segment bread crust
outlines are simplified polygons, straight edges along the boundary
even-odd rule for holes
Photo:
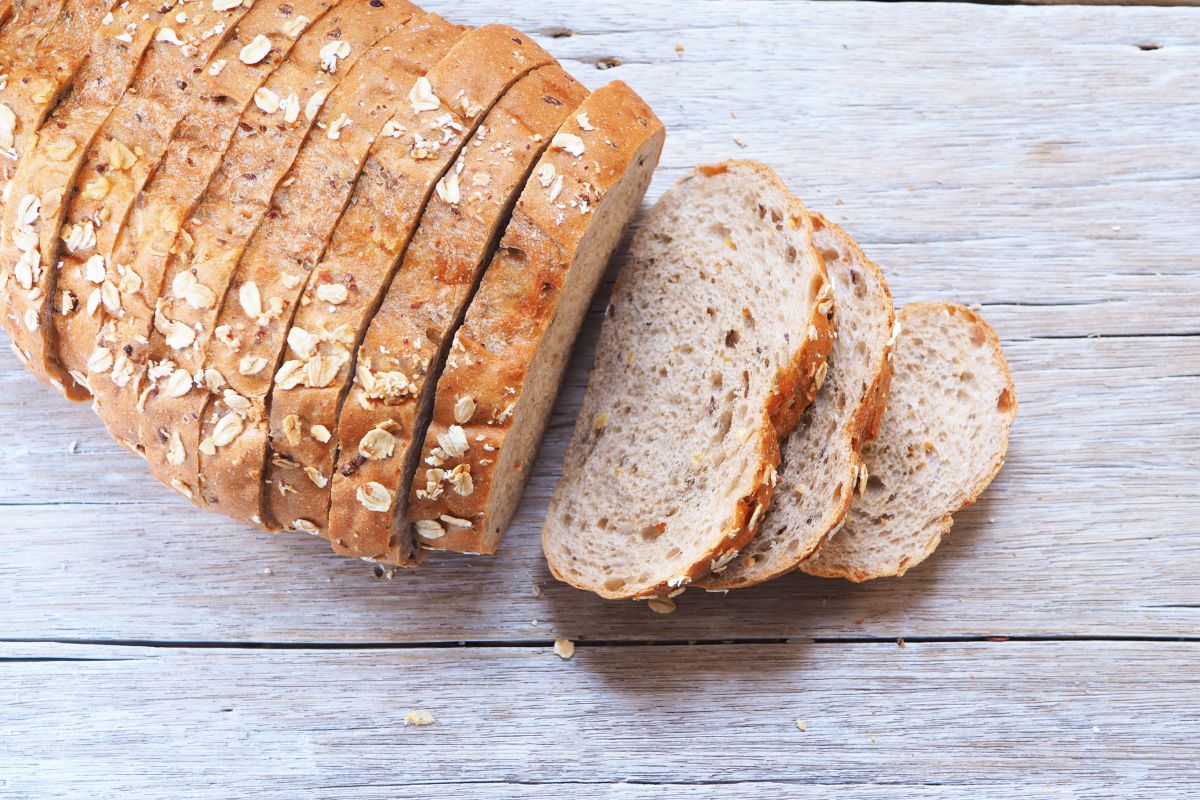
[[[256,92],[288,57],[293,47],[319,23],[335,4],[335,0],[290,0],[292,24],[302,17],[310,21],[297,32],[286,25],[287,20],[265,19],[253,14],[244,19],[225,46],[233,53],[220,71],[207,70],[200,78],[196,104],[177,130],[153,176],[135,201],[113,247],[110,263],[124,264],[138,279],[126,287],[118,286],[120,313],[110,315],[100,306],[100,332],[95,347],[108,350],[113,365],[102,373],[92,368],[85,377],[96,408],[115,440],[139,454],[138,423],[145,391],[148,344],[156,308],[181,230],[206,192]],[[239,54],[261,36],[271,47],[263,59],[244,61]],[[103,365],[108,359],[101,357],[96,363]]]
[[[88,54],[73,81],[74,89],[67,93],[23,155],[8,190],[10,199],[4,212],[4,237],[0,244],[0,265],[14,277],[5,294],[4,314],[15,349],[22,353],[27,367],[39,378],[63,392],[67,377],[53,358],[53,324],[50,313],[57,274],[60,226],[79,171],[97,133],[133,79],[145,50],[150,46],[162,20],[175,4],[161,0],[133,0],[122,6],[91,37]]]
[[[886,344],[872,366],[873,378],[851,418],[836,432],[850,456],[844,483],[850,489],[840,494],[836,504],[822,519],[823,530],[793,531],[794,535],[807,535],[803,547],[783,558],[766,559],[760,556],[753,564],[735,559],[727,569],[716,571],[696,583],[702,588],[713,591],[745,588],[763,583],[795,570],[797,565],[809,557],[842,523],[851,505],[862,464],[861,451],[863,445],[875,437],[885,406],[892,373],[890,344]],[[874,272],[874,278],[882,288],[886,302],[887,330],[894,330],[895,316],[887,284],[882,272],[862,251],[855,241],[842,229],[818,213],[812,213],[814,232],[829,229],[837,239],[841,248],[850,254],[848,260]],[[762,528],[770,527],[772,509],[768,508],[763,520]],[[742,555],[755,553],[755,541],[751,539]],[[833,370],[839,367],[833,362]]]
[[[245,250],[215,322],[215,329],[228,331],[209,343],[204,366],[221,374],[225,383],[217,394],[200,385],[179,400],[178,408],[199,418],[199,484],[201,501],[236,519],[262,524],[262,482],[267,442],[266,400],[285,345],[284,339],[304,285],[339,222],[373,143],[406,98],[413,80],[437,62],[463,30],[433,14],[420,16],[379,41],[354,67],[327,100],[316,125],[271,202],[272,209]],[[243,288],[251,284],[271,313],[249,318],[240,300]],[[231,413],[242,421],[243,431],[230,442],[217,446],[217,425]],[[352,121],[331,140],[326,132],[344,119]]]
[[[432,197],[400,268],[358,351],[358,374],[338,422],[339,460],[333,475],[330,531],[352,531],[360,551],[377,558],[388,551],[396,520],[404,520],[413,472],[411,465],[423,441],[427,412],[447,348],[507,217],[541,155],[568,115],[575,112],[588,93],[557,65],[548,65],[526,76],[513,87],[485,119],[472,145],[464,148],[463,169],[458,175],[461,201]],[[358,499],[358,492],[373,481],[392,492],[391,506],[384,512],[368,510]],[[394,394],[381,392],[375,375],[404,374],[406,384]],[[395,440],[384,450],[359,445],[382,430]]]
[[[523,483],[532,465],[524,460],[508,475],[498,473],[517,415],[517,406],[525,396],[531,368],[554,320],[565,312],[565,291],[591,231],[613,223],[611,206],[623,187],[630,186],[632,207],[637,207],[662,147],[666,129],[649,108],[626,84],[616,82],[593,93],[566,122],[533,173],[555,176],[553,181],[531,180],[522,193],[503,238],[460,327],[436,390],[432,419],[421,448],[421,465],[445,470],[468,469],[475,489],[465,496],[453,490],[429,497],[424,484],[412,487],[408,518],[428,531],[418,537],[423,547],[474,552],[494,552],[506,521],[490,519],[491,498],[504,482]],[[478,409],[466,425],[459,422],[455,407],[462,397],[471,397]],[[458,455],[444,447],[457,428],[466,436],[468,447]],[[576,288],[587,297],[569,299],[585,309],[595,285]],[[577,330],[577,319],[563,322]],[[406,532],[398,529],[396,538],[404,540]]]
[[[176,7],[179,14],[167,20],[145,54],[133,83],[104,123],[78,175],[77,187],[61,226],[60,239],[83,239],[79,247],[63,247],[56,286],[47,292],[52,323],[46,331],[53,340],[50,350],[58,374],[66,376],[66,394],[76,400],[88,395],[86,375],[103,317],[101,299],[122,281],[134,279],[121,273],[125,266],[112,263],[112,251],[132,205],[159,164],[178,124],[198,102],[199,77],[216,57],[238,57],[224,46],[239,25],[275,14],[276,2],[261,3],[254,11],[244,6],[208,14],[198,1]],[[103,287],[90,278],[87,263],[94,256],[102,257],[105,278],[113,287]]]
[[[400,110],[393,120],[410,134],[378,140],[351,201],[317,268],[312,273],[288,335],[290,345],[271,392],[269,406],[272,457],[267,463],[267,510],[270,519],[286,526],[324,530],[328,523],[331,474],[337,460],[336,436],[325,441],[310,435],[288,437],[288,430],[311,431],[315,425],[336,432],[342,404],[355,371],[354,354],[398,267],[428,202],[485,115],[511,85],[533,69],[552,62],[552,58],[531,39],[505,25],[489,25],[466,34],[414,90],[417,100]],[[331,285],[349,286],[345,301],[335,304],[319,300],[318,292]],[[341,533],[331,537],[335,550],[342,551]],[[309,347],[310,336],[320,339]],[[320,481],[309,479],[315,471]]]
[[[814,576],[829,578],[842,578],[856,583],[886,577],[898,577],[926,559],[935,551],[943,536],[951,530],[953,523],[953,514],[975,503],[998,474],[1004,464],[1010,429],[1017,415],[1018,401],[1009,366],[1005,358],[999,337],[987,322],[968,307],[952,303],[916,302],[904,307],[898,317],[901,337],[906,333],[912,317],[922,313],[932,314],[941,313],[964,318],[982,334],[1004,378],[1004,403],[998,409],[1003,419],[1003,437],[992,459],[993,463],[983,478],[963,490],[961,502],[957,502],[940,517],[933,519],[921,530],[903,538],[919,546],[919,551],[907,555],[894,564],[881,569],[870,570],[848,564],[834,563],[820,548],[808,559],[800,563],[799,569]]]

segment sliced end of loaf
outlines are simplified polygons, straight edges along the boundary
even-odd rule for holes
[[[951,524],[951,514],[974,502],[1003,466],[1010,429],[1017,412],[1017,397],[997,334],[971,310],[955,304],[917,303],[904,307],[899,316],[899,334],[895,344],[893,385],[877,439],[864,447],[863,458],[868,474],[865,494],[852,505],[844,526],[799,568],[814,575],[860,581],[901,575],[930,556]]]

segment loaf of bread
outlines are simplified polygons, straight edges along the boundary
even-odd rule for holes
[[[648,186],[664,138],[661,123],[627,86],[601,90],[593,100],[531,38],[500,24],[469,31],[402,0],[263,0],[242,3],[211,0],[29,0],[0,6],[0,145],[5,197],[0,235],[0,309],[15,351],[34,373],[74,400],[89,399],[116,439],[148,460],[152,473],[194,502],[256,525],[321,533],[341,552],[411,566],[422,553],[405,512],[443,369],[478,288],[498,300],[529,287],[502,259],[528,234],[557,286],[554,298],[541,291],[547,316],[526,335],[535,357],[525,368],[550,374],[529,388],[549,396],[514,421],[520,429],[505,452],[536,449],[561,368],[602,269]],[[521,466],[479,486],[510,486],[495,496],[514,507],[528,470]],[[546,169],[561,169],[557,185],[542,184]],[[505,525],[510,509],[490,515]]]
[[[415,567],[431,552],[494,554],[520,502],[577,334],[607,263],[642,204],[664,146],[665,127],[641,98],[620,81],[589,93],[534,41],[504,24],[467,29],[401,0],[0,0],[0,318],[19,360],[71,400],[89,400],[115,439],[146,459],[153,474],[195,503],[257,526],[322,535],[339,554],[400,567]],[[741,589],[795,570],[858,581],[901,574],[932,554],[957,510],[977,499],[1002,466],[1018,402],[997,336],[974,312],[957,305],[916,303],[895,316],[885,278],[845,231],[807,210],[769,167],[735,160],[688,173],[645,218],[609,305],[587,394],[544,525],[543,548],[557,578],[607,598],[667,598],[690,587]]]

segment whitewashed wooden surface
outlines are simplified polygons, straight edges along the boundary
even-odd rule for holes
[[[438,2],[426,5],[464,23],[505,20],[535,35],[591,87],[619,77],[643,92],[671,129],[655,197],[690,165],[740,155],[770,162],[809,203],[845,225],[889,274],[897,302],[936,297],[978,304],[1003,337],[1022,403],[1006,470],[932,560],[903,579],[858,586],[798,576],[734,596],[687,594],[672,617],[585,596],[550,580],[537,547],[539,522],[585,381],[596,317],[581,345],[518,523],[497,559],[444,559],[390,580],[328,554],[317,540],[256,534],[194,510],[152,481],[143,465],[110,442],[86,408],[69,407],[0,354],[0,687],[0,797],[194,797],[715,798],[1175,797],[1200,789],[1200,224],[1200,13],[1193,9],[782,2]],[[419,707],[438,716],[431,728],[403,727],[403,714]],[[551,654],[556,636],[582,642],[570,663]]]

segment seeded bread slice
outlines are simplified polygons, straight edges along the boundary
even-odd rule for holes
[[[559,579],[607,598],[645,598],[677,591],[725,563],[754,537],[775,487],[780,443],[821,386],[833,337],[834,297],[824,264],[813,245],[813,227],[807,212],[769,168],[748,161],[702,168],[686,177],[652,209],[631,248],[631,260],[619,278],[598,344],[596,363],[543,530],[543,546],[552,571]]]
[[[353,356],[397,269],[431,195],[453,167],[461,149],[493,105],[523,75],[554,60],[532,40],[507,26],[489,25],[466,34],[428,75],[414,84],[409,106],[402,108],[391,122],[402,130],[400,137],[384,136],[376,142],[354,194],[317,268],[313,271],[287,337],[288,349],[269,398],[270,444],[273,455],[267,466],[267,518],[287,527],[324,528],[328,519],[330,496],[329,477],[336,461],[335,441],[309,435],[294,436],[295,430],[311,432],[316,425],[335,432],[341,407],[354,372]]]
[[[844,230],[814,214],[814,243],[824,258],[837,303],[838,329],[829,361],[828,375],[817,397],[796,428],[782,443],[779,479],[772,505],[765,515],[758,534],[727,567],[720,567],[697,584],[711,590],[741,588],[759,583],[789,572],[814,552],[821,543],[844,520],[860,478],[865,489],[866,473],[861,470],[861,447],[875,435],[885,404],[891,377],[891,345],[895,319],[892,301],[883,275]]]
[[[0,6],[0,19],[4,20],[0,26],[0,72],[7,74],[14,64],[28,57],[51,29],[63,9],[64,0],[29,0],[17,4],[11,0],[6,0]]]
[[[59,232],[64,244],[56,282],[46,297],[53,324],[45,326],[46,333],[53,341],[47,348],[54,361],[52,373],[64,382],[69,396],[79,400],[89,396],[85,385],[69,377],[72,372],[84,376],[103,317],[98,311],[106,295],[110,302],[109,312],[118,311],[120,266],[110,263],[113,245],[135,199],[159,163],[177,125],[196,103],[199,77],[213,59],[236,58],[237,52],[222,47],[249,13],[263,20],[276,17],[270,1],[250,13],[244,5],[216,12],[201,0],[180,3],[158,32],[147,51],[133,83],[103,125],[80,170],[75,191]]]
[[[476,552],[493,552],[519,501],[579,327],[607,263],[648,188],[665,140],[665,128],[645,103],[626,85],[617,81],[591,95],[556,134],[526,187],[454,341],[435,393],[433,417],[420,451],[424,466],[443,470],[448,476],[470,474],[473,491],[428,492],[427,481],[416,482],[409,506],[410,527],[401,520],[388,559],[393,562],[416,535],[427,549],[453,547]]]
[[[531,73],[516,84],[485,119],[471,144],[465,148],[451,185],[431,199],[403,262],[359,349],[355,381],[338,423],[339,466],[334,470],[329,530],[337,533],[353,531],[359,542],[377,542],[375,555],[386,550],[397,520],[405,520],[408,495],[442,364],[472,294],[529,175],[561,124],[582,104],[588,92],[555,64]],[[360,498],[381,494],[379,486],[390,495],[389,509],[368,509]],[[457,491],[470,493],[470,474],[456,479]]]
[[[324,129],[313,131],[272,202],[272,210],[245,252],[216,324],[222,334],[210,343],[205,366],[223,375],[222,393],[216,396],[200,386],[178,400],[181,408],[190,402],[203,427],[200,436],[200,470],[203,500],[231,517],[262,524],[262,479],[267,443],[266,399],[285,344],[284,339],[301,293],[347,204],[371,147],[397,109],[406,104],[413,82],[436,64],[464,30],[433,14],[416,17],[408,25],[380,41],[333,93],[323,109]],[[248,317],[240,300],[244,291],[258,293],[264,312],[255,318]],[[243,430],[231,440],[227,439],[236,431],[238,422]],[[327,134],[337,124],[337,139]],[[342,128],[339,119],[352,121]]]
[[[3,72],[7,77],[0,89],[0,153],[0,179],[6,183],[13,178],[20,161],[30,149],[47,116],[70,86],[77,71],[88,56],[94,35],[108,15],[110,3],[91,0],[33,3],[21,21],[13,26],[12,35],[6,38],[12,43],[0,56],[4,59]],[[5,198],[10,197],[6,188]]]
[[[10,199],[4,210],[4,237],[0,242],[0,267],[13,276],[14,283],[5,294],[4,318],[8,321],[13,343],[31,372],[62,391],[64,375],[57,369],[52,353],[51,295],[55,284],[61,222],[79,171],[97,133],[132,81],[146,49],[151,43],[162,20],[175,4],[161,0],[130,0],[92,38],[87,58],[75,78],[74,87],[62,100],[21,159],[8,191]]]
[[[894,353],[894,380],[877,438],[865,446],[862,457],[869,474],[864,495],[854,500],[844,526],[799,568],[814,575],[859,581],[901,575],[930,556],[953,524],[952,514],[977,500],[1004,464],[1010,428],[1017,413],[1017,397],[998,337],[982,319],[964,306],[919,302],[902,308]]]
[[[132,450],[141,451],[137,439],[149,339],[153,324],[154,312],[172,256],[186,242],[178,241],[182,228],[209,186],[235,134],[246,136],[255,129],[241,119],[259,88],[287,57],[298,41],[315,41],[322,47],[331,25],[314,32],[310,27],[326,18],[334,0],[292,0],[284,5],[272,4],[276,16],[263,22],[257,14],[247,17],[227,44],[234,57],[212,63],[200,78],[196,104],[178,128],[150,182],[137,197],[125,225],[120,230],[109,263],[121,265],[134,277],[117,285],[119,307],[110,315],[102,303],[98,307],[100,334],[89,360],[89,374],[75,378],[91,390],[98,411],[114,438]],[[269,49],[261,58],[264,40]]]
[[[270,208],[270,200],[317,120],[317,114],[295,113],[261,103],[266,91],[283,98],[295,95],[302,110],[307,105],[302,99],[317,96],[322,103],[358,59],[381,37],[405,21],[367,4],[342,2],[296,44],[289,56],[255,95],[255,104],[243,115],[236,135],[204,197],[183,226],[173,260],[167,265],[147,347],[147,385],[140,413],[138,439],[154,474],[189,498],[195,498],[198,425],[194,415],[177,416],[174,401],[194,383],[205,383],[217,391],[219,377],[202,372],[203,354],[214,331],[214,320],[245,246]]]

